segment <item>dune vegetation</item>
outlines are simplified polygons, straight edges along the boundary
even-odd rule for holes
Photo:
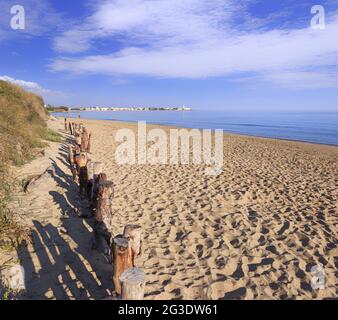
[[[35,94],[27,91],[19,87],[4,81],[0,81],[0,248],[8,249],[19,245],[25,234],[25,230],[17,224],[13,217],[13,213],[7,209],[7,205],[11,198],[11,191],[15,183],[10,173],[9,166],[19,166],[34,158],[38,151],[47,145],[47,141],[61,141],[61,135],[47,128],[46,120],[48,119],[48,113],[45,108],[43,99]]]

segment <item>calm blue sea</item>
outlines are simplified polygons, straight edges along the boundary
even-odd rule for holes
[[[77,118],[79,113],[83,119],[117,120],[122,121],[145,121],[152,124],[172,125],[191,128],[222,129],[226,132],[240,134],[263,137],[302,141],[323,144],[338,145],[338,112],[316,113],[272,113],[270,112],[247,113],[219,111],[195,111],[182,112],[178,111],[138,111],[130,112],[126,111],[120,112],[107,111],[93,112],[86,111],[70,113],[71,117]],[[55,113],[54,116],[65,116],[65,113]]]

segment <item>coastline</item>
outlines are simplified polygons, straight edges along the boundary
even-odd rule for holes
[[[276,141],[292,142],[296,143],[307,144],[317,146],[331,147],[338,148],[338,143],[336,144],[320,143],[303,140],[292,139],[269,137],[256,135],[252,135],[239,133],[235,133],[223,130],[223,135],[233,136],[237,136],[249,138],[255,138]],[[90,121],[95,121],[104,122],[102,121],[113,122],[119,124],[123,123],[129,126],[136,125],[138,121],[123,120],[113,119],[91,119],[83,118],[69,117],[69,119],[73,119],[75,122]],[[147,127],[152,129],[157,128],[162,128],[166,130],[171,129],[186,129],[190,130],[193,129],[203,130],[203,128],[199,128],[183,126],[166,124],[162,124],[150,122],[147,122]],[[64,119],[64,116],[54,116],[52,112],[52,115],[57,119]],[[216,129],[210,129],[213,131]]]

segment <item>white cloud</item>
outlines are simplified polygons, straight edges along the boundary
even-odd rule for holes
[[[115,37],[113,38],[126,43],[146,44],[159,47],[165,44],[172,44],[199,42],[203,41],[208,37],[215,39],[217,37],[223,37],[226,30],[226,25],[237,10],[243,7],[237,1],[231,0],[182,0],[131,0],[127,1],[121,0],[108,0],[100,2],[94,13],[83,23],[66,32],[55,39],[54,46],[57,51],[68,52],[74,53],[87,50],[92,46],[92,41],[98,38],[105,39]]]
[[[338,88],[338,70],[323,70],[319,69],[314,71],[305,70],[301,70],[291,71],[286,70],[275,72],[269,72],[269,71],[262,73],[236,77],[232,78],[231,81],[238,83],[246,84],[251,86],[264,85],[271,85],[277,87],[282,87],[293,90],[317,89],[320,88]]]
[[[49,102],[51,101],[55,101],[65,97],[67,96],[63,93],[58,91],[54,91],[49,89],[44,88],[38,84],[39,83],[18,79],[16,79],[6,75],[2,75],[4,76],[0,76],[0,80],[1,80],[12,83],[21,87],[27,90],[35,93],[43,97],[45,101]]]
[[[37,83],[23,80],[15,79],[11,77],[4,75],[5,76],[0,76],[0,80],[1,80],[15,84],[24,88],[36,91],[41,91],[39,92],[46,91],[50,91],[48,90],[43,88],[39,85]]]
[[[257,80],[268,79],[275,83],[292,86],[299,81],[311,82],[311,76],[316,76],[314,87],[332,86],[337,78],[337,73],[329,73],[322,70],[338,66],[338,43],[336,39],[338,32],[338,15],[329,18],[325,30],[312,30],[309,26],[303,29],[273,30],[257,29],[255,17],[250,17],[247,6],[250,0],[235,1],[231,0],[129,0],[109,0],[100,2],[93,14],[82,24],[77,26],[55,39],[54,45],[56,50],[68,53],[78,53],[83,52],[108,41],[117,41],[123,46],[120,50],[99,55],[89,55],[73,57],[61,57],[52,62],[52,70],[57,71],[66,71],[74,73],[98,73],[116,75],[143,75],[161,77],[192,78],[201,78],[217,76],[236,76],[247,73],[255,73]],[[245,16],[245,22],[242,26],[234,22]],[[323,68],[320,73],[308,71],[310,68]],[[250,30],[250,20],[254,22]],[[311,18],[309,6],[309,25]],[[260,19],[259,27],[263,25]]]
[[[277,73],[267,73],[262,76],[261,81],[267,83],[271,83],[289,88],[296,89],[294,90],[303,89],[326,88],[338,88],[338,70],[334,71],[299,71],[291,72],[293,71],[288,71]]]

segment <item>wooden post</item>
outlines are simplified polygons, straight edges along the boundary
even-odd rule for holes
[[[73,135],[72,125],[70,121],[69,123],[69,130],[71,135]]]
[[[111,262],[111,247],[110,242],[111,234],[104,224],[103,222],[101,223],[96,223],[94,227],[94,240],[93,247],[105,255],[108,260],[109,258],[110,264]]]
[[[77,166],[78,169],[82,167],[86,166],[86,159],[84,154],[79,154],[81,155],[77,155],[75,158],[75,162]]]
[[[140,256],[141,252],[141,226],[136,224],[129,224],[125,226],[123,234],[124,237],[129,238],[129,244],[131,248],[132,262],[133,267],[136,267],[137,263],[136,259]]]
[[[75,156],[76,175],[78,177],[80,177],[80,170],[81,168],[86,166],[86,160],[84,155],[79,155]],[[75,179],[76,181],[76,178]]]
[[[86,151],[89,153],[91,152],[91,134],[90,132],[88,140],[87,149]]]
[[[120,277],[120,281],[122,285],[122,295],[121,299],[124,300],[143,300],[144,296],[145,280],[145,274],[142,269],[136,268],[132,268],[125,270]]]
[[[105,254],[110,261],[111,257],[110,251],[111,245],[111,239],[112,235],[110,231],[110,223],[112,211],[111,210],[113,192],[112,189],[112,183],[108,181],[106,176],[104,173],[100,173],[96,179],[99,186],[98,192],[95,192],[95,196],[94,200],[91,204],[95,204],[95,208],[94,215],[96,221],[94,227],[94,234],[95,244],[98,250]]]
[[[75,145],[74,150],[75,156],[81,155],[80,154],[80,147],[77,145]]]
[[[92,189],[91,187],[90,193],[90,197],[91,207],[94,211],[94,216],[97,209],[98,197],[98,186],[99,186],[101,182],[106,181],[108,180],[106,175],[105,173],[101,173],[97,176],[94,175]]]
[[[94,162],[93,165],[93,182],[91,194],[91,196],[90,198],[92,202],[94,199],[94,194],[98,187],[97,182],[98,182],[97,179],[99,174],[102,173],[103,169],[103,164],[100,162]]]
[[[84,158],[86,165],[87,163],[87,154],[83,152],[79,154],[83,157],[83,160]]]
[[[82,133],[81,136],[81,152],[86,152],[87,150],[89,137],[87,132],[86,128],[84,128]]]
[[[80,195],[85,195],[87,190],[88,178],[88,171],[86,166],[83,166],[79,168],[79,191]]]
[[[113,281],[116,293],[120,295],[122,291],[121,283],[120,281],[120,277],[125,270],[132,267],[132,262],[130,258],[130,254],[129,239],[124,237],[120,235],[115,237],[113,241],[113,269],[114,273],[113,277]]]
[[[87,159],[87,166],[86,164],[88,175],[88,181],[86,191],[87,198],[90,200],[91,196],[91,193],[93,181],[93,164],[91,160],[92,159]]]
[[[68,125],[67,124],[67,120],[68,119],[64,118],[64,126],[66,133],[67,131]]]
[[[75,139],[76,144],[80,147],[80,151],[82,151],[81,144],[82,140],[81,142],[81,138],[79,134],[76,134]]]
[[[72,167],[74,164],[74,156],[72,147],[69,143],[68,146],[68,152],[69,162]]]
[[[93,164],[92,160],[88,158],[87,161],[88,177],[89,180],[93,179]]]
[[[75,165],[72,165],[71,167],[72,177],[74,182],[77,182],[78,175],[77,174],[77,170]]]
[[[74,158],[74,152],[72,147],[69,143],[68,145],[69,161],[72,174],[73,180],[74,181],[78,180],[77,179],[77,175],[76,164]]]
[[[98,198],[96,210],[95,215],[95,219],[99,222],[104,222],[108,228],[110,221],[112,214],[112,206],[114,194],[113,186],[113,182],[106,180],[105,181],[99,182],[98,193]]]

